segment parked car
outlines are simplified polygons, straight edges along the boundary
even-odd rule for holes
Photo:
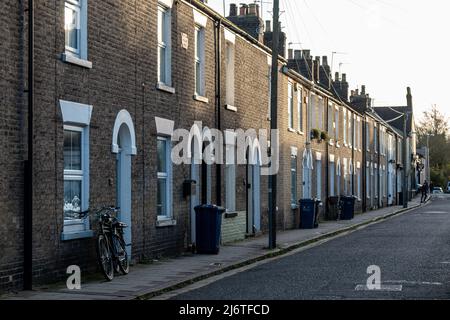
[[[433,192],[433,194],[440,194],[444,193],[442,188],[440,187],[434,187]]]

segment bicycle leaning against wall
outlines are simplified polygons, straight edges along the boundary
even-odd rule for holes
[[[123,234],[124,234],[123,229],[128,226],[124,223],[119,221],[116,217],[120,208],[116,207],[103,207],[95,211],[95,214],[98,219],[99,225],[97,237],[97,258],[102,272],[105,278],[109,281],[113,280],[114,276],[114,271],[129,274],[129,261]],[[89,210],[80,213],[80,216],[86,215],[91,211]]]

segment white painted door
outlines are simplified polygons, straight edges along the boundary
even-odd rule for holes
[[[127,154],[121,148],[116,156],[117,172],[117,181],[116,185],[117,195],[116,197],[117,201],[117,206],[120,207],[120,211],[119,220],[127,224],[129,226],[124,229],[124,238],[129,259],[131,259],[132,242],[131,229],[131,160],[131,155]]]
[[[393,203],[393,195],[394,191],[393,188],[393,184],[395,180],[393,175],[394,173],[394,171],[391,163],[389,163],[388,168],[388,205],[392,205]]]
[[[196,181],[195,190],[195,195],[191,195],[190,200],[190,217],[191,239],[191,243],[195,243],[196,241],[196,216],[194,208],[198,205],[200,204],[201,190],[200,169],[200,165],[196,164],[191,164],[191,179]]]
[[[248,213],[247,211],[248,219],[247,232],[251,234],[257,232],[261,230],[261,223],[260,200],[260,165],[248,165],[248,182],[249,186],[247,190],[248,204]]]

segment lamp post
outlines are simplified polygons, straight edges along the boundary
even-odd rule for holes
[[[427,134],[427,153],[426,168],[427,172],[426,177],[427,175],[427,180],[429,183],[431,179],[430,174],[430,152],[429,141],[430,137],[434,136],[434,134]]]
[[[406,109],[403,116],[403,161],[404,165],[403,172],[403,186],[402,190],[403,202],[403,208],[408,208],[407,198],[408,186],[408,177],[407,172],[408,168],[407,151],[407,138],[408,140],[407,131],[407,119],[408,115]]]

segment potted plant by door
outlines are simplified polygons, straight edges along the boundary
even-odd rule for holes
[[[320,131],[317,129],[312,129],[311,132],[311,139],[319,139],[320,137]]]

